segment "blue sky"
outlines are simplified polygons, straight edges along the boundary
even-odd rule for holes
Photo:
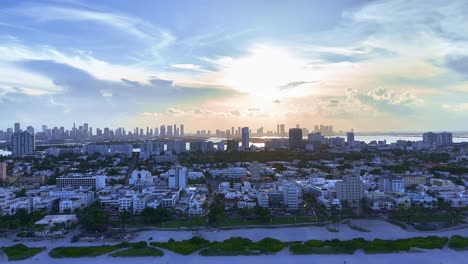
[[[155,126],[165,123],[185,123],[189,130],[201,128],[213,129],[245,125],[273,130],[278,122],[293,126],[297,123],[309,128],[316,124],[332,124],[339,129],[363,131],[440,130],[468,130],[468,123],[461,121],[468,117],[468,32],[464,26],[468,20],[468,1],[148,1],[6,1],[0,2],[0,127],[11,127],[15,121],[38,127],[42,124],[70,126],[73,122],[112,127]]]

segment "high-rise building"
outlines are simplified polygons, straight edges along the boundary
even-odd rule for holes
[[[337,198],[341,201],[347,201],[347,202],[351,209],[356,210],[360,210],[361,201],[364,197],[365,184],[361,180],[359,175],[347,175],[349,176],[344,176],[342,181],[336,183]]]
[[[184,127],[184,126],[182,123],[180,126],[180,136],[183,136],[181,137],[185,136]]]
[[[247,127],[243,127],[242,130],[242,147],[244,150],[249,148],[250,147],[249,142],[249,128]]]
[[[299,203],[300,189],[293,183],[295,182],[284,182],[283,185],[283,204],[287,206],[287,207],[292,210],[296,210],[300,207],[298,207]]]
[[[160,136],[162,137],[166,137],[166,127],[163,125],[161,125],[160,128]]]
[[[84,123],[83,126],[84,136],[86,137],[90,136],[88,133],[89,129],[89,125],[88,123]]]
[[[347,142],[349,146],[353,146],[355,141],[355,135],[353,131],[349,131],[351,132],[347,132]]]
[[[281,136],[285,136],[285,125],[284,124],[280,124],[280,134]]]
[[[34,135],[35,133],[34,127],[32,126],[28,126],[26,130],[28,132]]]
[[[168,179],[168,186],[169,188],[178,189],[182,189],[186,188],[188,172],[186,168],[176,167],[176,168],[169,170],[168,173],[169,178]]]
[[[428,132],[423,134],[423,142],[431,145],[442,146],[447,146],[452,145],[453,141],[453,137],[452,133],[446,132],[436,133],[430,132]]]
[[[167,137],[172,137],[173,135],[173,129],[172,125],[168,125],[167,127],[167,131],[166,132]]]
[[[26,131],[21,131],[13,133],[12,138],[12,155],[16,157],[26,156],[35,154],[34,153],[35,147],[35,139],[34,135]]]
[[[303,147],[303,142],[302,129],[298,128],[292,128],[290,129],[289,130],[289,147],[292,148],[299,148]]]
[[[15,132],[20,132],[21,128],[20,130],[20,123],[14,123],[14,132],[17,133]]]

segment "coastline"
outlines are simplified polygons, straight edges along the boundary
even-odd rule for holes
[[[456,251],[446,248],[439,250],[429,250],[417,253],[366,254],[361,249],[352,255],[292,255],[287,248],[273,255],[250,256],[212,257],[199,256],[197,252],[189,256],[185,256],[163,249],[164,257],[156,257],[116,258],[108,256],[100,256],[95,258],[55,259],[49,257],[48,252],[57,246],[89,246],[115,243],[102,241],[94,242],[70,242],[71,233],[64,238],[55,240],[33,241],[16,241],[4,238],[0,238],[0,246],[7,246],[20,243],[35,247],[42,246],[48,247],[45,251],[29,259],[22,261],[7,262],[5,256],[0,256],[0,262],[17,263],[32,263],[47,264],[62,263],[70,259],[76,264],[89,263],[90,259],[95,263],[126,263],[131,260],[134,264],[145,263],[250,263],[254,261],[261,263],[342,263],[379,263],[383,264],[390,263],[408,263],[422,260],[426,263],[465,263],[468,258],[468,251]],[[248,238],[254,241],[267,237],[275,238],[286,242],[295,241],[304,241],[312,239],[326,240],[335,238],[345,240],[360,237],[369,240],[376,238],[385,239],[396,239],[430,235],[449,237],[455,235],[468,236],[468,228],[438,232],[417,232],[407,231],[384,221],[374,220],[357,220],[359,226],[365,227],[371,232],[362,232],[351,229],[347,224],[341,224],[337,228],[340,232],[330,232],[324,227],[311,226],[305,227],[291,227],[275,229],[258,228],[254,229],[245,229],[223,230],[198,233],[202,237],[211,241],[220,241],[234,236]],[[132,242],[145,241],[152,237],[154,241],[164,242],[171,238],[178,240],[190,239],[193,235],[192,231],[160,231],[152,230],[140,232],[131,240]]]

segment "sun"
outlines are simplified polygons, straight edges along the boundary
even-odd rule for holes
[[[281,87],[289,83],[296,81],[301,81],[305,76],[304,68],[305,62],[284,49],[262,45],[252,48],[247,56],[226,61],[223,74],[225,83],[229,86],[243,93],[269,99],[278,97],[281,93]]]

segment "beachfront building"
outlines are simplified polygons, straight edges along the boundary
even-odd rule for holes
[[[364,184],[361,180],[359,175],[348,175],[344,176],[342,181],[336,183],[337,198],[342,202],[346,200],[350,208],[356,211],[360,211],[361,207],[361,201],[364,197],[364,188],[365,188]]]

